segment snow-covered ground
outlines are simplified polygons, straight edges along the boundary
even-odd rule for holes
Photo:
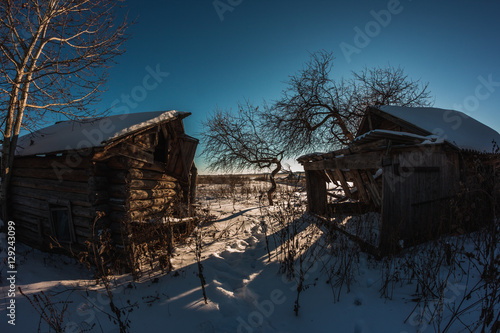
[[[469,264],[478,262],[472,239],[452,238],[440,242],[445,251],[439,251],[439,245],[424,245],[397,258],[378,261],[364,253],[344,237],[303,218],[291,226],[285,224],[302,215],[304,194],[288,189],[275,207],[265,206],[256,191],[244,194],[240,187],[225,195],[215,186],[201,184],[199,194],[201,207],[217,218],[201,228],[202,250],[201,262],[206,283],[207,305],[204,301],[195,254],[195,242],[191,239],[176,247],[172,262],[174,270],[167,274],[151,272],[135,282],[128,274],[112,278],[114,304],[124,310],[122,319],[128,319],[130,332],[356,332],[426,332],[443,331],[453,317],[453,311],[460,314],[446,332],[481,331],[474,326],[481,316],[483,288],[471,293],[472,288],[481,282],[481,271]],[[104,289],[95,283],[91,273],[75,260],[65,256],[43,253],[17,243],[17,270],[16,283],[31,300],[42,291],[59,312],[67,306],[62,316],[64,332],[119,332]],[[16,292],[16,326],[8,324],[8,286],[4,252],[2,258],[0,296],[0,332],[38,332],[48,332],[49,328],[27,299]],[[463,245],[460,251],[453,251],[452,265],[439,259],[441,254]],[[291,235],[297,235],[298,242],[284,241]],[[285,264],[290,257],[297,259],[293,266]],[[426,284],[439,292],[421,290]],[[301,291],[297,304],[298,286]],[[496,313],[500,310],[497,302]]]

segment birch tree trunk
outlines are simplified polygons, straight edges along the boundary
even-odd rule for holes
[[[0,173],[2,180],[0,187],[0,202],[4,221],[8,220],[8,197],[13,165],[17,144],[21,129],[35,129],[44,122],[49,114],[61,114],[71,119],[95,116],[96,112],[87,110],[88,105],[97,101],[107,79],[107,69],[114,58],[124,52],[120,47],[130,37],[124,33],[129,24],[124,16],[122,24],[116,24],[114,12],[117,2],[109,0],[36,0],[26,2],[6,0],[0,2],[0,108],[7,110],[1,117],[3,140]],[[25,114],[29,114],[28,122]]]

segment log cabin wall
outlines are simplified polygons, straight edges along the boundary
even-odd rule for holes
[[[104,210],[107,202],[107,194],[100,178],[95,171],[95,164],[87,157],[82,154],[67,154],[62,156],[28,157],[19,157],[14,160],[13,176],[11,184],[10,201],[11,216],[16,222],[16,228],[19,228],[18,234],[24,242],[41,247],[48,247],[50,243],[54,244],[59,234],[59,244],[65,248],[79,249],[90,235],[90,226],[98,210]]]
[[[53,243],[76,253],[86,248],[85,242],[92,236],[93,223],[99,219],[100,226],[105,225],[111,228],[114,243],[123,245],[124,235],[124,223],[137,222],[146,222],[163,214],[174,205],[180,202],[188,206],[194,194],[190,192],[192,188],[194,165],[193,161],[197,140],[185,135],[181,120],[176,120],[166,124],[161,124],[111,143],[107,146],[87,151],[72,151],[61,154],[41,157],[16,157],[13,172],[10,201],[11,205],[11,215],[19,229],[20,240],[45,249]]]
[[[179,193],[179,182],[174,178],[165,174],[165,166],[159,162],[151,164],[142,162],[131,158],[116,156],[99,163],[99,169],[101,173],[107,179],[108,211],[108,217],[113,240],[117,244],[123,244],[124,237],[126,232],[123,228],[127,223],[134,222],[145,222],[150,219],[158,217],[162,212],[166,210],[177,200]]]
[[[191,183],[197,180],[192,178],[188,168],[193,166],[194,152],[197,146],[182,144],[194,141],[183,134],[182,122],[178,121],[157,126],[146,131],[129,137],[103,152],[99,152],[95,156],[102,161],[103,169],[109,182],[109,200],[111,227],[115,243],[121,243],[124,232],[123,228],[127,223],[140,222],[145,222],[163,217],[165,214],[175,212],[182,214],[177,208],[182,204],[189,207]]]
[[[175,205],[189,204],[190,170],[193,163],[194,155],[185,143],[187,141],[181,121],[176,120],[135,136],[131,139],[134,145],[144,151],[146,159],[139,159],[129,155],[125,162],[127,166],[126,184],[127,188],[126,199],[127,218],[130,221],[141,221],[153,218]]]
[[[128,161],[130,167],[127,174],[127,190],[126,197],[127,219],[132,222],[143,221],[156,217],[172,207],[181,200],[181,185],[179,180],[165,173],[165,167],[160,164],[149,165],[131,160],[132,161]]]

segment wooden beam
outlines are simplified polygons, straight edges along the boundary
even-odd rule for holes
[[[175,182],[177,181],[176,178],[167,175],[163,172],[154,171],[148,170],[144,170],[133,168],[131,168],[128,175],[129,179],[138,179],[157,180],[161,180]]]
[[[131,180],[129,185],[131,189],[173,189],[177,188],[178,184],[174,182],[166,181],[144,180],[138,180],[134,179],[132,180]]]
[[[89,175],[89,170],[81,169],[75,169],[67,167],[54,167],[54,169],[33,168],[29,168],[15,167],[12,171],[13,176],[17,176],[26,178],[49,179],[61,181],[75,181],[84,182],[88,179]]]
[[[351,152],[352,153],[365,151],[366,152],[372,152],[375,150],[386,149],[388,144],[388,140],[384,138],[385,139],[380,139],[375,141],[366,143],[353,145],[349,148]]]
[[[351,172],[354,178],[355,184],[356,187],[360,195],[361,201],[366,203],[370,202],[370,199],[366,189],[364,185],[364,182],[359,171],[357,170],[351,170]]]
[[[18,177],[14,176],[11,182],[12,186],[16,186],[37,189],[44,190],[65,192],[78,193],[83,193],[87,194],[89,192],[89,188],[88,183],[68,181],[60,182],[56,180],[37,179],[27,178]]]
[[[333,158],[320,161],[311,162],[304,164],[304,169],[306,170],[345,169],[379,169],[382,165],[382,158],[384,151],[376,152],[359,153],[350,155],[346,155],[342,157]]]
[[[14,160],[14,165],[13,169],[18,168],[50,169],[52,169],[56,166],[64,166],[75,169],[85,169],[91,166],[90,159],[84,156],[79,155],[75,152],[60,156],[36,157],[16,157]]]
[[[152,163],[145,163],[140,161],[134,160],[128,160],[127,163],[128,168],[133,168],[149,170],[158,172],[162,173],[166,173],[166,167],[164,163],[155,161]]]
[[[340,182],[343,190],[346,197],[351,198],[352,198],[351,190],[350,189],[349,185],[348,185],[343,172],[339,169],[337,169],[335,170],[336,176]]]
[[[365,181],[365,185],[368,190],[369,193],[373,203],[378,207],[380,207],[382,202],[381,196],[376,183],[373,179],[373,176],[367,171],[364,172],[364,178],[362,173],[362,177]]]
[[[145,163],[154,164],[154,155],[146,149],[142,147],[125,142],[124,142],[111,148],[101,151],[95,153],[93,157],[93,161],[103,161],[116,156],[123,156],[132,159],[140,161]]]
[[[327,170],[329,169],[325,170],[325,172],[327,175],[329,179],[328,182],[331,182],[337,185],[338,185],[337,182],[336,178],[333,173],[332,170]]]
[[[23,187],[13,186],[10,193],[14,196],[21,196],[25,197],[29,199],[42,200],[46,201],[52,199],[64,199],[69,200],[72,204],[83,205],[87,205],[94,204],[97,199],[96,197],[81,193],[57,192],[59,191],[43,190]]]
[[[157,198],[166,197],[170,197],[176,195],[177,195],[177,191],[173,189],[166,189],[150,190],[146,189],[148,190],[130,190],[129,196],[129,200],[139,200]]]
[[[153,164],[154,162],[154,155],[150,152],[147,151],[143,148],[132,144],[126,143],[122,143],[122,147],[119,151],[119,155],[123,156],[143,162]]]
[[[143,209],[131,211],[128,212],[128,216],[130,220],[130,221],[134,221],[143,220],[147,218],[149,218],[155,215],[160,215],[166,213],[168,209],[172,207],[172,206],[171,202],[170,204],[158,206],[148,207]]]
[[[158,198],[142,200],[137,200],[129,201],[128,206],[129,210],[143,210],[141,209],[157,206],[161,206],[161,207],[165,206],[174,200],[174,198],[172,197],[162,197]]]

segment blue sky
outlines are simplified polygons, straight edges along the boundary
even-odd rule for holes
[[[492,1],[437,1],[420,0],[362,1],[290,0],[286,1],[242,0],[178,0],[172,1],[130,0],[124,2],[131,18],[137,18],[137,22],[129,31],[134,35],[125,46],[127,51],[111,70],[108,88],[99,107],[107,108],[113,105],[113,113],[136,112],[173,109],[192,112],[192,116],[185,120],[186,131],[193,136],[200,136],[202,129],[201,123],[217,107],[235,110],[239,101],[247,99],[257,104],[278,99],[288,77],[300,69],[311,53],[322,49],[335,52],[333,76],[339,78],[365,67],[392,65],[402,66],[411,78],[428,81],[437,107],[461,110],[500,132],[500,37],[500,3]],[[203,160],[198,156],[195,161],[204,170]]]

